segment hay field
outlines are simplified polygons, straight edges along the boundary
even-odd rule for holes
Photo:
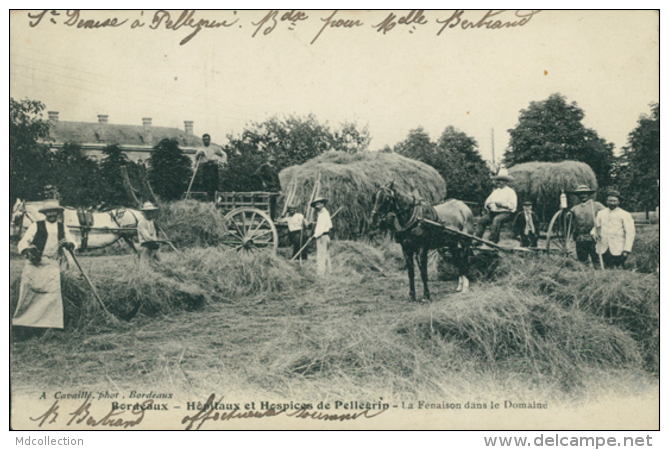
[[[657,388],[659,329],[659,274],[625,271],[597,272],[571,261],[547,257],[528,258],[501,257],[493,274],[478,279],[467,294],[455,294],[456,281],[437,281],[437,264],[431,264],[430,273],[433,304],[408,303],[408,284],[397,245],[387,240],[375,248],[359,242],[340,241],[333,244],[333,275],[326,281],[316,279],[313,257],[303,266],[272,256],[246,258],[216,249],[187,249],[183,257],[166,252],[161,270],[138,269],[131,255],[80,257],[112,312],[123,314],[142,304],[134,319],[119,326],[107,323],[94,305],[82,280],[74,273],[63,276],[67,310],[76,317],[65,332],[11,342],[11,374],[14,393],[30,393],[56,389],[162,390],[200,399],[213,392],[261,395],[268,399],[307,399],[312,402],[357,399],[415,400],[427,398],[484,401],[494,394],[502,398],[541,398],[553,404],[577,404],[598,398],[645,395]],[[15,302],[23,260],[10,259],[10,298]]]

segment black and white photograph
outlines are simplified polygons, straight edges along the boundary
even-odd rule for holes
[[[629,430],[611,439],[639,439],[660,428],[660,194],[660,12],[647,10],[9,10],[9,392],[9,427],[38,439],[62,439],[62,431],[211,430]],[[541,433],[526,444],[552,446],[561,437]],[[499,435],[486,433],[486,447]]]

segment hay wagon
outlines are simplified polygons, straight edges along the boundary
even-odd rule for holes
[[[426,224],[439,229],[445,234],[458,236],[461,239],[466,239],[485,244],[493,251],[502,251],[520,253],[524,253],[536,251],[561,253],[566,255],[575,254],[575,245],[573,237],[572,218],[572,213],[568,210],[562,209],[555,213],[550,223],[546,235],[546,248],[508,247],[496,244],[492,242],[446,226],[440,223],[426,219],[420,219]],[[487,249],[477,248],[478,252],[485,252]]]
[[[279,243],[279,234],[277,229],[283,227],[283,224],[275,223],[271,217],[271,207],[272,197],[278,197],[280,193],[260,192],[217,192],[215,196],[216,207],[224,214],[225,230],[222,245],[240,251],[246,251],[251,252],[263,250],[269,250],[276,253]]]

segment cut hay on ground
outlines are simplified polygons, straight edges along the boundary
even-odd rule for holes
[[[593,189],[597,190],[597,181],[594,173],[588,164],[575,161],[563,161],[558,163],[544,162],[533,162],[516,165],[508,169],[509,175],[513,176],[514,180],[511,185],[517,193],[519,204],[528,200],[534,202],[535,210],[540,213],[544,210],[550,216],[559,209],[560,196],[563,191],[567,193],[575,189],[580,185],[586,185]],[[577,203],[575,196],[570,196],[570,206]]]
[[[660,248],[659,233],[660,235],[659,225],[653,225],[646,227],[638,228],[633,246],[633,250],[626,264],[636,269],[637,271],[645,273],[653,273],[659,276]]]
[[[134,258],[122,257],[110,257],[110,261],[102,266],[97,266],[92,270],[86,266],[87,259],[81,259],[104,304],[113,315],[121,319],[129,320],[137,314],[152,316],[173,314],[183,310],[195,310],[212,300],[209,294],[195,284],[172,279],[150,268],[138,264]],[[89,286],[78,272],[65,271],[61,272],[61,285],[66,329],[88,329],[95,330],[107,322],[102,310],[96,301]],[[10,311],[12,315],[18,301],[20,285],[20,275],[10,284]]]
[[[433,348],[435,339],[453,343],[470,358],[475,359],[481,367],[494,370],[505,369],[517,372],[549,377],[567,386],[579,382],[587,368],[598,367],[618,368],[638,366],[641,358],[636,343],[626,333],[596,317],[579,310],[566,310],[546,299],[520,290],[506,287],[493,287],[484,291],[472,291],[459,297],[457,302],[441,302],[407,315],[397,327],[397,332],[413,338],[417,344],[426,349]]]
[[[659,370],[658,360],[659,338],[659,278],[654,275],[648,275],[626,270],[596,270],[585,266],[571,259],[563,259],[544,256],[528,259],[506,255],[501,258],[496,276],[498,285],[523,291],[542,296],[566,308],[579,310],[599,317],[625,331],[633,337],[640,347],[648,370],[655,372]]]
[[[155,221],[177,248],[203,247],[218,246],[222,241],[224,229],[223,215],[215,206],[213,202],[201,202],[193,200],[182,200],[164,204]]]
[[[381,185],[394,181],[400,191],[409,192],[415,189],[428,203],[435,204],[442,203],[446,193],[446,183],[434,168],[418,161],[395,154],[375,152],[366,152],[353,155],[341,152],[328,152],[301,165],[287,168],[279,174],[284,191],[288,190],[295,179],[297,183],[296,197],[300,203],[299,210],[305,213],[319,170],[321,174],[321,193],[329,200],[328,209],[332,215],[341,206],[341,212],[333,221],[334,229],[338,239],[350,239],[361,236],[367,231],[373,204],[372,197]]]
[[[160,271],[171,278],[185,282],[194,283],[214,296],[215,301],[235,302],[249,296],[254,296],[260,294],[277,294],[291,291],[304,286],[307,281],[314,281],[308,274],[301,270],[299,265],[290,262],[269,252],[262,252],[246,254],[229,249],[215,248],[208,249],[188,249],[183,252],[183,257],[173,257],[169,264],[163,264]]]

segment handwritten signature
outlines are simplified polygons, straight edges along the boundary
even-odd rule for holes
[[[91,413],[90,409],[92,402],[88,397],[75,411],[68,413],[72,416],[66,424],[68,426],[74,424],[79,425],[83,424],[92,427],[108,427],[127,428],[134,427],[140,424],[144,418],[145,410],[149,410],[153,409],[153,400],[149,399],[138,405],[138,407],[127,410],[116,409],[112,408],[109,412],[100,419],[96,419]],[[57,399],[42,415],[36,418],[30,417],[30,421],[39,422],[38,426],[41,427],[46,423],[51,424],[56,423],[59,416],[60,405]],[[128,413],[135,417],[132,419],[128,419]]]
[[[376,24],[365,24],[359,12],[333,10],[318,18],[322,23],[310,43],[314,44],[326,30],[339,29],[356,29],[364,26],[369,27],[383,35],[403,29],[410,33],[420,29],[426,29],[432,23],[441,26],[436,33],[438,37],[446,30],[452,29],[471,30],[500,30],[525,26],[540,10],[515,11],[497,10],[466,12],[462,10],[455,10],[446,18],[428,19],[424,10],[412,10],[406,13],[389,12],[384,20]],[[28,13],[29,25],[32,29],[43,23],[49,23],[83,30],[90,29],[115,28],[128,26],[132,29],[143,28],[153,30],[162,29],[172,31],[191,31],[180,41],[180,45],[187,44],[204,29],[224,29],[241,28],[245,26],[237,15],[237,11],[225,11],[234,17],[221,20],[203,16],[195,10],[185,10],[178,12],[160,10],[147,14],[148,18],[144,17],[144,11],[139,11],[139,15],[133,21],[128,17],[108,17],[98,20],[85,16],[89,11],[68,10],[64,13],[56,10],[42,10]],[[278,10],[269,10],[259,21],[250,23],[253,30],[251,38],[270,35],[282,22],[287,25],[288,30],[295,30],[299,23],[313,20],[306,11],[294,10],[282,12]],[[441,12],[429,12],[429,14],[441,14]]]
[[[340,421],[355,420],[362,417],[370,419],[377,416],[386,411],[386,410],[370,413],[370,410],[362,410],[356,413],[334,414],[311,410],[305,407],[289,412],[286,410],[278,410],[271,409],[260,411],[251,410],[242,413],[237,410],[226,412],[219,412],[214,410],[215,394],[210,394],[203,408],[192,416],[187,415],[181,420],[181,424],[187,424],[185,430],[191,430],[195,426],[194,430],[199,430],[206,421],[226,421],[234,419],[257,419],[276,416],[283,414],[287,416],[302,419],[308,419],[330,421]],[[221,397],[218,403],[223,403],[223,397]]]

